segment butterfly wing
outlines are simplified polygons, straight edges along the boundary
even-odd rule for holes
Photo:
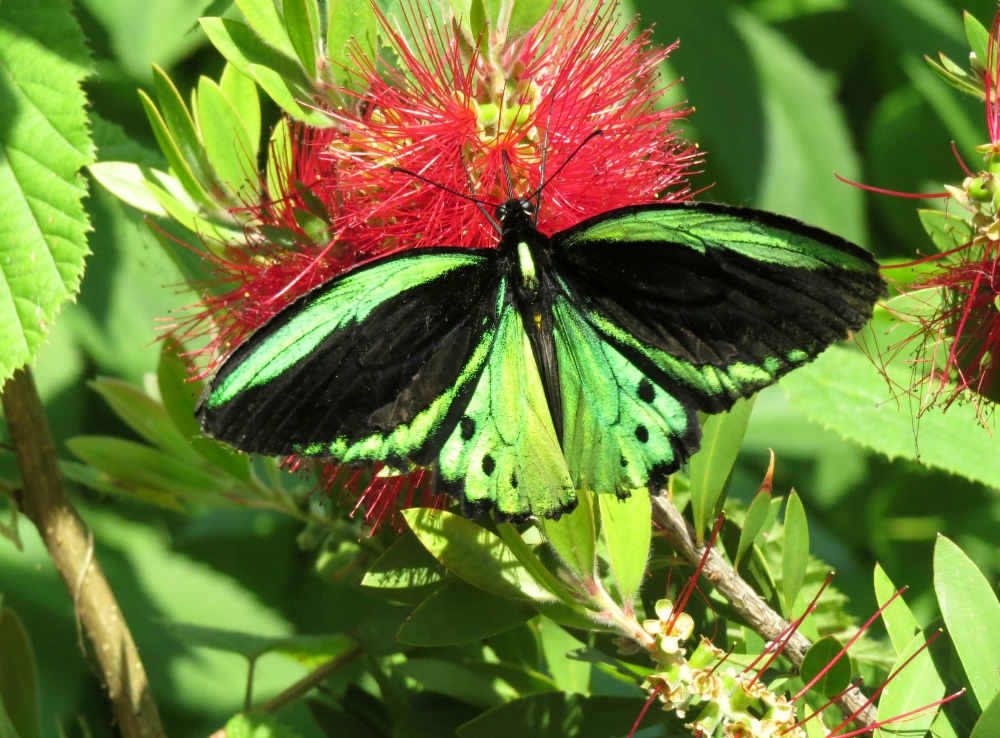
[[[721,412],[816,356],[830,344],[862,326],[885,287],[871,256],[849,242],[789,218],[759,211],[711,204],[645,206],[618,210],[588,220],[552,238],[552,258],[560,292],[554,312],[563,398],[564,448],[575,483],[621,494],[638,487],[658,484],[699,447],[700,433],[694,411]]]
[[[273,455],[297,454],[357,465],[379,461],[398,468],[436,463],[438,487],[460,500],[464,511],[471,515],[494,506],[503,517],[557,516],[575,506],[575,497],[521,317],[512,306],[493,250],[423,249],[376,261],[329,282],[284,309],[238,348],[218,370],[196,411],[206,432],[247,452]]]
[[[421,249],[371,262],[328,282],[289,305],[239,346],[220,368],[201,399],[197,413],[205,432],[246,452],[273,455],[299,454],[350,463],[381,461],[406,469],[406,461],[429,464],[452,428],[488,358],[492,332],[493,296],[499,283],[493,250]]]
[[[499,291],[497,309],[498,319],[488,360],[479,377],[463,416],[441,449],[438,467],[439,485],[462,501],[464,512],[471,513],[493,506],[502,517],[520,519],[530,515],[556,517],[576,507],[576,497],[565,459],[557,438],[538,367],[520,313],[513,307],[504,287]]]

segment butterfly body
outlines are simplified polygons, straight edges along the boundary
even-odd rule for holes
[[[863,324],[884,289],[873,258],[850,242],[786,217],[722,205],[668,204],[631,207],[604,213],[550,237],[537,230],[531,201],[512,199],[496,210],[502,233],[496,249],[421,248],[373,260],[327,282],[285,308],[232,353],[208,386],[197,411],[205,432],[250,453],[313,456],[355,466],[379,462],[404,471],[413,464],[434,467],[437,487],[459,499],[468,515],[493,507],[504,517],[557,516],[573,508],[579,488],[626,496],[639,489],[656,489],[699,447],[697,412],[720,412],[776,380]]]

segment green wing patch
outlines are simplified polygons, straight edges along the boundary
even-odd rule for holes
[[[667,475],[678,468],[697,447],[701,434],[694,415],[675,397],[653,381],[609,341],[598,333],[567,298],[560,294],[554,306],[555,340],[559,359],[564,431],[563,448],[574,483],[579,488],[628,496],[634,490],[661,483]]]
[[[504,303],[502,287],[497,309],[500,317],[487,365],[483,369],[464,414],[442,448],[438,459],[439,485],[461,500],[465,511],[474,512],[493,505],[502,517],[521,518],[531,515],[557,517],[575,507],[576,497],[566,462],[556,436],[536,362],[520,314],[509,304]]]

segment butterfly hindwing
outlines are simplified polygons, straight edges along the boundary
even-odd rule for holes
[[[566,290],[577,298],[589,324],[603,338],[691,409],[717,413],[766,386],[791,369],[815,358],[826,347],[862,326],[885,287],[870,254],[844,240],[786,217],[721,204],[642,205],[594,217],[552,237],[553,262]]]
[[[694,412],[596,331],[569,295],[557,296],[553,310],[563,403],[563,448],[575,485],[580,488],[628,496],[633,490],[658,486],[698,448],[700,429]]]
[[[521,518],[531,515],[555,517],[573,508],[577,498],[553,424],[538,368],[521,316],[506,297],[502,287],[497,304],[498,323],[487,363],[483,369],[462,417],[442,447],[438,463],[439,487],[461,500],[464,510],[470,513],[493,506],[502,517]]]
[[[353,463],[372,461],[430,463],[486,361],[492,333],[489,316],[498,281],[494,250],[425,249],[385,258],[357,268],[325,284],[291,304],[240,345],[220,369],[203,396],[197,412],[206,432],[247,452],[280,455],[294,453]]]

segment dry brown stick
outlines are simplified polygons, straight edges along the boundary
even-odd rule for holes
[[[70,593],[76,614],[90,640],[120,733],[127,738],[159,738],[165,735],[137,649],[111,589],[93,554],[93,543],[65,493],[50,432],[31,373],[25,369],[16,371],[3,387],[2,402],[22,481],[23,491],[20,506],[24,514],[36,526],[54,564]]]
[[[769,606],[734,570],[715,550],[709,554],[701,574],[730,604],[753,630],[768,642],[787,634],[789,623]],[[652,497],[654,515],[671,546],[691,564],[697,567],[704,554],[704,548],[697,547],[693,530],[666,495]],[[853,721],[859,729],[871,725],[876,721],[876,709],[871,705],[866,705],[867,699],[860,689],[853,687],[835,702],[847,716],[857,713]],[[806,652],[813,644],[796,630],[791,636],[782,652],[799,669]]]

